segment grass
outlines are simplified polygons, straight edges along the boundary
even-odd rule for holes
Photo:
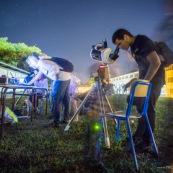
[[[1,139],[0,148],[0,172],[3,173],[66,173],[90,173],[95,172],[94,168],[84,159],[84,147],[87,125],[86,120],[84,116],[80,116],[80,121],[72,123],[70,129],[66,132],[64,131],[65,125],[61,125],[60,129],[55,129],[46,126],[51,122],[47,117],[43,115],[44,116],[37,116],[31,123],[29,119],[20,119],[19,123],[15,123],[11,125],[5,125],[5,134],[3,139]],[[173,109],[173,99],[159,98],[157,105],[157,123],[155,133],[156,142],[159,150],[159,157],[155,158],[152,152],[137,153],[137,157],[140,170],[141,173],[164,173],[173,171],[173,147],[172,143],[173,139],[173,123],[172,119]],[[131,173],[135,172],[131,152],[128,151],[128,145],[123,142],[126,137],[126,129],[122,127],[121,136],[121,140],[118,144],[115,140],[115,124],[109,119],[108,124],[109,135],[111,143],[111,148],[107,149],[104,143],[104,139],[102,140],[101,153],[102,161],[111,173]],[[110,96],[110,100],[112,105],[121,109],[125,109],[125,97],[121,95],[114,96]],[[132,130],[134,131],[136,126],[136,121],[132,126]]]

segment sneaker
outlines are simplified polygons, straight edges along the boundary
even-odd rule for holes
[[[133,142],[137,142],[141,140],[142,140],[142,135],[139,135],[135,134],[131,137],[133,138]],[[129,141],[129,137],[128,138],[127,136],[126,141]]]
[[[150,141],[146,141],[142,140],[141,142],[135,145],[135,150],[139,150],[143,151],[149,149],[151,145]]]
[[[98,164],[94,166],[94,169],[98,171],[99,172],[105,173],[109,173],[109,171],[108,170],[102,162],[99,162]]]
[[[138,135],[135,134],[132,136],[133,140],[134,143],[140,143],[138,142],[142,140],[142,135]],[[125,141],[128,142],[130,141],[128,136]]]
[[[60,126],[60,125],[54,122],[52,124],[53,129],[54,128],[59,128]]]
[[[69,120],[62,120],[61,123],[67,124],[68,122],[69,124]]]
[[[54,122],[51,123],[46,125],[46,127],[59,128],[60,126],[60,125]]]
[[[54,118],[53,114],[52,116],[51,114],[50,117],[49,115],[47,119],[49,119],[49,120]]]

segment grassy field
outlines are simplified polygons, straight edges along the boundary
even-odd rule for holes
[[[86,133],[86,121],[85,117],[81,115],[78,122],[72,123],[70,129],[66,132],[64,131],[65,125],[61,125],[59,129],[55,129],[46,126],[51,122],[45,115],[36,117],[31,123],[29,119],[20,119],[20,121],[11,125],[5,125],[5,134],[3,139],[1,139],[0,148],[0,172],[3,173],[92,173],[96,172],[94,168],[84,159],[84,145]],[[164,173],[173,171],[173,99],[159,98],[156,110],[157,112],[157,121],[155,135],[156,141],[159,151],[159,157],[155,158],[152,151],[141,153],[137,153],[137,157],[140,171],[142,173]],[[110,119],[108,122],[108,127],[111,144],[111,149],[106,149],[103,138],[102,142],[101,153],[102,161],[106,166],[110,173],[131,173],[135,172],[131,153],[128,148],[128,143],[123,142],[127,136],[125,128],[122,128],[121,135],[121,140],[118,144],[115,140],[115,124]],[[116,108],[123,109],[125,108],[125,96],[117,95],[110,97],[111,104]],[[133,132],[136,126],[136,121],[132,126]]]

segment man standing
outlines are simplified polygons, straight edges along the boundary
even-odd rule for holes
[[[115,31],[112,37],[112,41],[115,45],[119,46],[119,48],[127,51],[130,47],[131,53],[135,60],[138,65],[139,73],[139,79],[149,80],[152,84],[152,88],[149,101],[148,110],[148,116],[152,130],[154,133],[155,124],[155,120],[156,114],[155,109],[156,103],[160,95],[161,88],[162,88],[165,82],[165,77],[164,64],[159,58],[156,52],[156,50],[153,41],[148,38],[147,36],[141,35],[134,36],[128,31],[124,29],[117,29],[119,30]],[[142,135],[142,142],[136,145],[136,149],[142,149],[145,147],[150,145],[150,139],[148,130],[146,126],[144,118],[140,118],[138,124],[134,137],[141,137]],[[125,85],[125,89],[132,85],[137,80],[133,80],[131,81]],[[138,101],[136,106],[138,111],[140,111],[140,107],[141,105]]]
[[[54,81],[53,83],[52,92],[53,110],[52,110],[54,118],[54,120],[52,124],[53,127],[59,127],[60,123],[60,118],[62,110],[62,106],[64,106],[64,114],[62,122],[67,124],[70,118],[69,116],[70,102],[70,97],[69,93],[70,85],[71,72],[73,71],[73,64],[65,59],[53,57],[49,59],[46,59],[40,55],[34,53],[30,55],[29,56],[26,61],[31,67],[35,69],[37,68],[39,71],[37,75],[28,83],[29,85],[33,83],[43,74],[47,76],[49,78]]]

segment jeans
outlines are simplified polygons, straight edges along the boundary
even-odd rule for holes
[[[62,108],[64,108],[64,113],[63,118],[66,122],[67,121],[70,119],[69,113],[70,115],[70,96],[69,92],[70,88],[70,80],[64,81],[57,81],[59,80],[55,81],[54,82],[52,89],[52,100],[53,104],[52,111],[54,118],[54,123],[56,124],[60,124],[60,120],[62,112]]]

